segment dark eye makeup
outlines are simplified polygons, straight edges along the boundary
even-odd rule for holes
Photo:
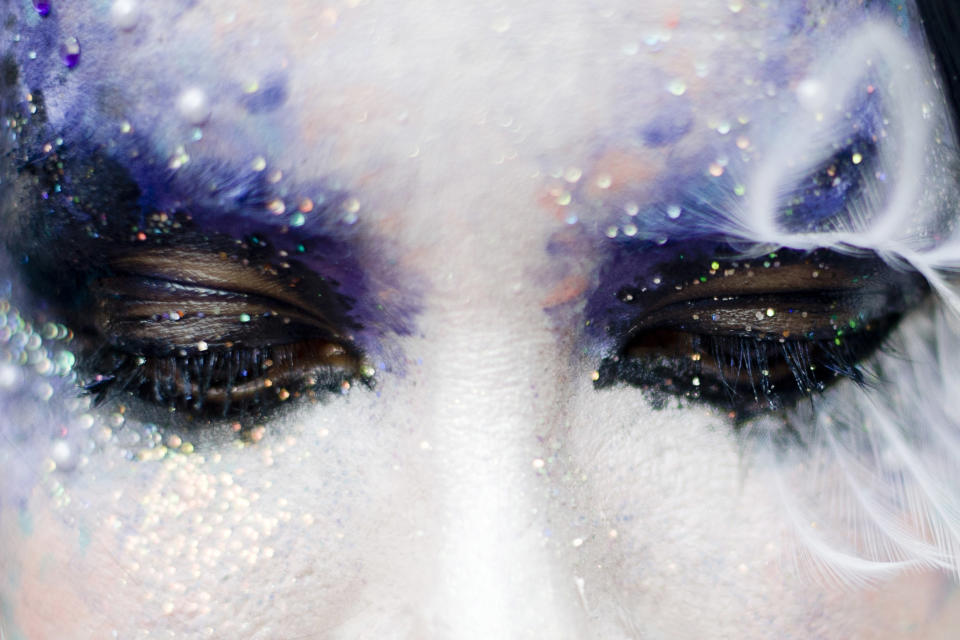
[[[734,417],[743,418],[764,411],[784,408],[822,391],[837,380],[847,378],[863,385],[869,381],[862,362],[881,347],[901,317],[921,302],[929,290],[924,279],[916,273],[891,267],[872,252],[848,255],[826,250],[809,252],[782,250],[752,259],[690,258],[662,270],[673,274],[658,287],[624,286],[616,293],[620,305],[636,310],[625,324],[616,353],[604,359],[595,376],[597,388],[622,382],[648,390],[659,405],[670,395],[704,401],[729,410]]]
[[[234,229],[271,211],[270,191],[198,172],[209,190],[171,198],[168,179],[147,189],[102,148],[75,148],[30,129],[22,119],[15,121],[19,148],[6,158],[8,173],[17,177],[7,188],[6,246],[22,258],[26,278],[53,316],[75,329],[81,383],[99,402],[131,396],[195,422],[254,416],[258,421],[283,404],[298,399],[316,399],[358,383],[371,385],[373,372],[353,337],[361,329],[352,305],[371,303],[361,286],[355,299],[341,294],[335,277],[356,277],[348,244],[337,252],[322,244],[310,248],[291,240],[283,251],[255,233],[239,238],[213,233],[210,220],[202,230],[185,211],[192,207]],[[657,403],[671,395],[712,403],[740,416],[784,407],[816,394],[838,379],[870,382],[862,362],[879,348],[901,317],[927,295],[925,279],[867,252],[799,251],[784,249],[746,260],[729,245],[707,244],[672,261],[675,245],[648,247],[625,243],[610,276],[588,304],[588,316],[614,318],[604,325],[605,343],[615,345],[598,366],[594,381],[600,389],[620,382],[647,390]],[[872,152],[869,144],[858,139],[823,167],[782,216],[785,222],[812,219],[812,211],[836,209],[858,192],[858,163],[845,157]],[[312,254],[311,268],[296,261],[297,250]],[[44,111],[40,92],[32,97],[39,122]],[[621,283],[626,272],[650,282]],[[52,241],[65,249],[61,256],[50,250]],[[160,193],[170,206],[151,203]]]
[[[353,332],[361,327],[350,318],[351,299],[337,293],[337,282],[314,273],[283,252],[273,252],[265,239],[254,236],[242,240],[192,233],[188,218],[179,216],[181,232],[174,238],[136,245],[119,243],[85,265],[50,273],[34,273],[34,290],[54,292],[56,315],[75,329],[80,382],[98,404],[109,400],[138,398],[152,406],[170,410],[189,425],[227,419],[263,419],[282,405],[301,399],[314,400],[349,389],[354,383],[372,385],[373,371],[354,342]]]
[[[266,419],[282,406],[343,392],[356,384],[372,386],[374,370],[366,358],[372,331],[359,320],[383,309],[366,288],[366,272],[357,266],[359,251],[346,224],[340,223],[342,192],[326,185],[295,185],[299,198],[270,182],[263,172],[232,170],[214,162],[198,162],[176,173],[149,158],[123,164],[121,155],[75,137],[53,135],[46,130],[43,94],[33,93],[34,115],[9,120],[11,151],[0,157],[0,172],[10,177],[2,194],[0,236],[7,252],[17,260],[35,310],[72,328],[78,383],[99,403],[138,404],[137,415],[148,415],[178,428],[229,420],[244,427]],[[288,212],[271,204],[282,197],[298,204]],[[389,329],[402,332],[405,325],[397,320]]]
[[[303,281],[268,264],[256,265],[224,251],[179,246],[147,249],[111,260],[109,273],[92,279],[89,286],[93,320],[89,328],[105,345],[87,358],[88,369],[95,375],[86,388],[101,400],[112,392],[128,392],[195,417],[227,417],[266,411],[292,398],[342,390],[355,378],[369,379],[360,354],[344,334],[345,327],[317,305],[308,303],[297,289]],[[319,297],[330,294],[328,285],[313,293]]]

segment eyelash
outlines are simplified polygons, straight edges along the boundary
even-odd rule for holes
[[[872,254],[852,258],[824,250],[809,254],[786,250],[765,259],[761,270],[746,263],[728,262],[729,270],[713,259],[708,276],[698,276],[691,260],[672,270],[682,272],[676,281],[694,283],[650,291],[646,288],[624,287],[616,294],[621,303],[639,305],[642,313],[631,321],[616,353],[603,359],[594,376],[597,389],[622,382],[647,390],[655,406],[663,406],[668,394],[703,401],[729,409],[731,417],[742,419],[760,412],[781,409],[825,390],[832,382],[846,377],[863,387],[871,379],[861,362],[885,345],[887,336],[903,314],[922,300],[929,288],[918,274],[893,270]]]
[[[298,343],[250,347],[233,344],[201,351],[174,353],[164,356],[148,356],[114,347],[101,350],[88,367],[98,372],[85,388],[99,403],[128,391],[157,404],[186,412],[188,416],[217,419],[240,416],[267,411],[292,398],[305,397],[315,399],[324,394],[348,391],[356,378],[369,387],[373,384],[370,372],[356,365],[356,359],[340,346],[326,341],[314,340]]]
[[[847,378],[860,385],[866,384],[868,377],[859,361],[882,347],[882,337],[872,334],[852,334],[844,339],[810,339],[780,340],[757,337],[685,334],[690,344],[687,350],[678,349],[674,354],[650,358],[622,353],[605,359],[598,370],[596,386],[602,388],[619,381],[654,391],[654,403],[662,407],[667,393],[729,407],[733,417],[743,418],[765,410],[776,410],[823,391],[837,378]]]

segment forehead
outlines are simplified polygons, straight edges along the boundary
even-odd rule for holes
[[[138,3],[136,20],[118,24],[107,3],[62,3],[43,20],[27,9],[20,27],[33,90],[44,85],[51,99],[51,118],[72,126],[80,116],[101,136],[113,135],[115,123],[125,121],[150,134],[161,152],[171,154],[192,135],[194,125],[203,120],[204,152],[225,157],[261,153],[288,174],[310,179],[318,172],[340,172],[355,180],[375,172],[402,172],[394,178],[408,184],[435,156],[439,167],[473,174],[472,158],[486,166],[517,153],[536,159],[570,158],[580,162],[613,149],[628,150],[633,171],[652,179],[668,168],[665,159],[691,159],[707,146],[721,144],[717,134],[777,111],[818,53],[865,17],[862,7],[816,9],[808,2],[612,2],[602,6],[583,2],[526,2],[517,7],[492,3],[376,2],[241,2],[203,0],[179,3]],[[183,114],[176,99],[192,88],[202,93],[209,117]],[[71,71],[63,68],[57,46],[72,36],[81,42],[81,63]],[[416,168],[403,172],[411,157],[422,157]],[[452,152],[460,162],[446,162]]]

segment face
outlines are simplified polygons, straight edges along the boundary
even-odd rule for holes
[[[25,639],[106,637],[399,638],[947,637],[958,621],[958,432],[951,393],[955,381],[952,267],[956,152],[948,113],[913,9],[828,2],[529,2],[514,6],[361,1],[53,3],[5,0],[2,35],[4,298],[0,355],[0,637]]]

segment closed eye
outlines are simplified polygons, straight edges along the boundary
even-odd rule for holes
[[[144,247],[134,252],[122,251],[106,259],[105,264],[85,279],[85,291],[72,312],[81,340],[80,370],[86,377],[85,387],[98,401],[131,395],[195,421],[253,416],[258,419],[285,402],[348,389],[354,380],[371,383],[372,370],[364,365],[361,352],[353,343],[351,331],[358,328],[348,317],[349,301],[336,294],[333,282],[309,275],[300,265],[248,250],[254,242],[193,242],[183,239],[175,245]]]
[[[694,260],[667,271],[677,274],[665,287],[653,291],[638,287],[625,287],[617,293],[622,304],[637,308],[615,354],[605,359],[598,370],[597,387],[622,382],[650,390],[661,399],[666,394],[702,400],[727,409],[740,417],[788,406],[821,391],[838,379],[846,378],[861,383],[866,379],[861,363],[879,348],[902,316],[921,301],[929,288],[920,275],[890,267],[874,254],[848,256],[825,250],[810,252],[783,250],[754,260]]]

